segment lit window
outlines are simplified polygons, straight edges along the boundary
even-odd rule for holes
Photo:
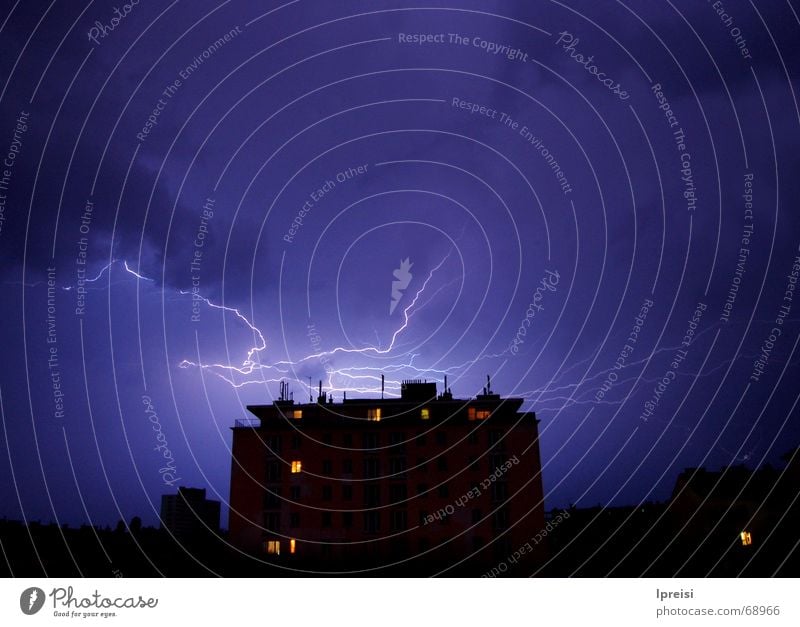
[[[487,409],[477,409],[474,407],[468,407],[468,420],[481,420],[489,418],[491,412]]]
[[[741,531],[740,535],[742,546],[748,546],[752,544],[752,540],[751,533],[747,531]]]
[[[301,419],[303,414],[302,410],[298,409],[297,410],[293,410],[293,414],[292,415],[293,419]]]
[[[367,419],[371,421],[381,421],[381,408],[369,408],[367,411]]]
[[[295,460],[291,462],[291,473],[296,474],[301,472],[302,468],[302,462],[299,460]]]
[[[421,408],[421,412],[420,416],[422,420],[428,420],[430,417],[430,410],[427,408],[423,408],[422,410]]]
[[[280,555],[280,541],[276,540],[268,540],[266,543],[266,552],[269,554]]]
[[[293,537],[291,540],[290,538],[289,546],[290,554],[294,554],[296,551],[296,541]]]

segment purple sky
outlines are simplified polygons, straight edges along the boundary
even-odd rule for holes
[[[666,499],[679,471],[686,466],[778,463],[800,440],[797,401],[799,302],[794,301],[791,276],[798,251],[798,14],[790,2],[726,2],[723,16],[709,2],[439,2],[362,1],[226,2],[56,2],[6,4],[0,14],[0,222],[2,453],[0,457],[0,516],[104,524],[135,515],[156,523],[160,495],[182,485],[207,487],[213,497],[227,502],[232,421],[249,416],[244,405],[271,402],[283,378],[301,401],[321,377],[335,398],[376,395],[384,372],[390,394],[404,378],[448,379],[456,397],[474,396],[491,373],[495,392],[522,397],[539,418],[547,507]]]

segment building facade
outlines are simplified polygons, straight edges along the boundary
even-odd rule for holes
[[[334,404],[320,392],[316,403],[298,404],[283,398],[269,405],[247,407],[257,419],[237,422],[233,432],[229,527],[231,542],[240,549],[276,560],[348,569],[361,565],[470,563],[488,565],[506,558],[530,541],[545,524],[537,420],[533,412],[519,412],[523,399],[499,397],[488,389],[471,400],[454,399],[449,390],[437,395],[435,383],[405,381],[399,399],[350,399]]]

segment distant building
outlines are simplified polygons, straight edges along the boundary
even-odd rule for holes
[[[186,540],[202,536],[211,533],[218,533],[220,521],[220,501],[206,500],[206,489],[179,487],[177,495],[162,495],[161,504],[161,528],[170,531],[176,538]]]
[[[233,544],[254,554],[272,555],[275,559],[332,563],[344,568],[363,562],[387,563],[393,560],[435,560],[444,565],[466,558],[487,564],[506,559],[545,527],[537,419],[533,413],[519,412],[523,399],[501,397],[488,389],[473,399],[456,400],[448,390],[438,396],[435,383],[404,381],[399,399],[349,399],[334,404],[321,391],[316,403],[296,404],[284,397],[270,405],[248,407],[258,420],[240,421],[233,428],[233,454],[230,497],[230,538]]]

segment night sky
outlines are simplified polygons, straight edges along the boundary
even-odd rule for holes
[[[0,517],[110,525],[136,515],[156,525],[160,496],[182,485],[207,488],[227,515],[232,424],[249,416],[245,405],[272,402],[281,380],[290,382],[295,401],[307,401],[319,378],[334,400],[379,395],[382,372],[390,395],[408,378],[447,381],[457,398],[478,394],[490,373],[495,393],[522,397],[539,418],[546,507],[631,504],[668,498],[678,472],[687,467],[774,464],[800,441],[797,401],[800,248],[798,129],[799,11],[788,1],[437,1],[362,0],[73,2],[6,2],[0,10],[0,318],[2,429],[0,433]]]

